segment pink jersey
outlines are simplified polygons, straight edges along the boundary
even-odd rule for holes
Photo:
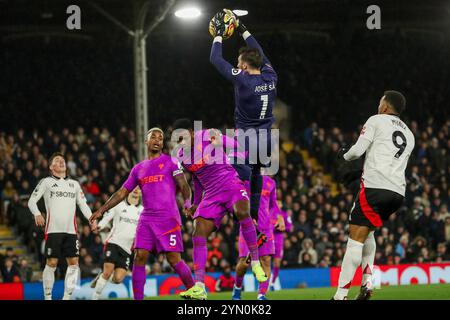
[[[195,137],[193,142],[194,146],[191,150],[191,154],[190,158],[184,158],[184,149],[179,150],[178,156],[184,168],[193,174],[194,188],[194,203],[199,204],[203,193],[210,194],[220,193],[220,192],[226,184],[234,183],[239,180],[237,173],[228,160],[222,144],[213,145],[210,139],[210,135],[209,130],[202,130],[195,133]]]
[[[172,215],[181,223],[180,215],[176,201],[176,183],[174,177],[183,174],[181,167],[177,165],[178,161],[165,153],[154,159],[147,159],[140,162],[133,167],[126,181],[122,186],[131,192],[138,185],[142,192],[143,205],[144,209],[141,215],[147,215],[156,218],[166,219]]]

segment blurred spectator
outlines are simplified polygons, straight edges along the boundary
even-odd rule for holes
[[[227,264],[223,269],[223,273],[217,280],[215,286],[215,288],[217,292],[226,291],[232,291],[235,281],[234,277],[231,274],[231,268],[229,264]]]
[[[7,257],[5,260],[4,265],[1,266],[1,270],[0,270],[3,280],[4,283],[20,282],[20,274],[18,269],[11,258]]]
[[[91,278],[96,276],[100,270],[98,266],[99,265],[94,264],[92,257],[88,254],[84,257],[83,262],[84,263],[80,265],[81,275],[82,278]]]
[[[19,270],[21,282],[31,282],[33,274],[33,272],[32,268],[28,265],[28,261],[26,258],[22,258],[20,261],[20,265]]]

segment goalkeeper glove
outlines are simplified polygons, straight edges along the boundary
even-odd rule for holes
[[[236,19],[237,23],[237,29],[240,35],[242,36],[245,31],[249,31],[248,30],[245,25],[244,25],[240,19]]]
[[[215,36],[220,36],[222,37],[225,31],[225,27],[224,18],[225,12],[222,11],[217,13],[216,14],[213,19],[213,23],[215,31]]]

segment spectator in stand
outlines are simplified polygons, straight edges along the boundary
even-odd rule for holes
[[[231,268],[229,264],[227,263],[223,268],[223,273],[218,279],[216,282],[215,286],[215,290],[218,292],[228,291],[232,291],[235,282],[235,278],[232,276],[231,272]]]
[[[20,265],[19,270],[21,282],[31,282],[32,280],[33,272],[32,268],[28,265],[28,261],[26,258],[22,258],[20,261]]]
[[[7,257],[5,261],[3,266],[1,266],[0,272],[2,276],[4,284],[5,283],[20,282],[20,274],[18,269],[11,258]]]

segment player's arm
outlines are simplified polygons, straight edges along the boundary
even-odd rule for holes
[[[121,188],[114,193],[91,217],[89,220],[90,224],[97,219],[102,217],[104,213],[114,207],[126,198],[133,189],[138,185],[137,170],[135,165],[132,169],[127,179]]]
[[[271,212],[276,217],[277,221],[275,228],[279,230],[280,231],[284,231],[285,227],[284,218],[280,209],[278,206],[276,194],[276,188],[273,188],[270,195],[269,202],[269,212]]]
[[[184,206],[183,206],[185,210],[191,207],[191,196],[192,194],[191,189],[188,183],[184,174],[180,163],[179,162],[176,164],[174,164],[173,173],[174,178],[176,183],[182,194],[184,202]]]
[[[35,188],[29,199],[28,204],[28,206],[31,212],[34,216],[35,218],[35,222],[37,226],[44,226],[45,224],[45,220],[42,214],[38,208],[37,203],[41,198],[45,192],[47,188],[46,184],[45,179],[41,179],[37,186]]]
[[[106,212],[100,222],[97,224],[97,228],[94,230],[92,231],[99,231],[105,228],[112,219],[114,219],[115,216],[117,212],[114,208]]]
[[[104,213],[113,208],[127,197],[130,192],[126,187],[123,186],[113,194],[94,214],[93,213],[88,222],[92,223],[97,219],[103,217]],[[133,190],[134,188],[130,189]]]
[[[235,68],[227,61],[223,58],[222,51],[222,36],[216,36],[213,41],[211,49],[210,58],[210,62],[212,63],[222,76],[223,76],[228,80],[234,83],[237,83],[243,80],[243,74],[241,69]]]
[[[255,38],[248,30],[243,23],[239,20],[238,21],[238,25],[237,29],[240,34],[246,43],[249,47],[258,49],[258,50],[261,54],[263,59],[263,63],[268,65],[270,66],[271,64],[269,60],[265,54],[262,48]]]
[[[376,130],[375,119],[372,117],[368,119],[368,120],[363,127],[360,133],[360,135],[357,141],[343,156],[344,160],[351,161],[357,159],[364,154],[371,144],[375,136]]]
[[[92,212],[90,208],[87,203],[86,199],[82,190],[82,189],[78,182],[77,184],[76,197],[76,202],[82,213],[88,220],[92,216]]]

